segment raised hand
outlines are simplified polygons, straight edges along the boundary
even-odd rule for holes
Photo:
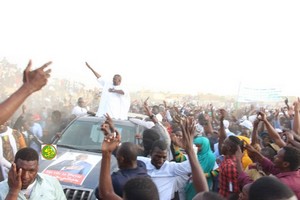
[[[32,66],[32,61],[30,60],[26,68],[23,73],[23,82],[25,85],[29,85],[31,93],[39,90],[44,86],[46,85],[49,77],[50,77],[51,69],[46,69],[52,62],[45,63],[43,66],[32,71],[30,71]]]
[[[86,62],[85,61],[86,66],[90,69],[93,70],[91,66]]]
[[[164,106],[167,110],[168,108],[167,103],[164,99],[163,101]]]
[[[147,103],[150,97],[147,97],[144,102],[145,103],[143,104],[148,106],[148,104]]]
[[[112,118],[108,115],[110,114],[107,114],[105,115],[106,119],[102,125],[101,124],[101,129],[104,133],[105,136],[112,135],[114,134],[115,130]]]
[[[148,102],[147,102],[149,98],[148,96],[147,98],[143,103],[144,108],[147,115],[150,116],[152,114],[148,105]]]
[[[45,69],[53,62],[49,62],[45,64],[41,67],[32,71],[30,70],[32,65],[31,59],[23,73],[23,85],[11,95],[6,99],[2,102],[0,104],[1,115],[0,116],[0,124],[2,124],[6,122],[15,112],[31,94],[41,89],[47,84],[48,79],[50,76],[51,69]]]
[[[194,152],[193,148],[193,144],[195,129],[195,122],[193,118],[191,117],[185,117],[185,116],[180,118],[180,125],[183,134],[182,145],[186,152],[189,158],[189,162],[191,167],[192,175],[192,179],[194,186],[195,189],[197,193],[205,191],[209,191],[208,186],[202,167],[200,165],[195,153]]]
[[[97,72],[86,62],[85,61],[86,66],[90,69],[97,78],[100,78],[102,76]]]
[[[187,151],[193,151],[193,143],[195,130],[196,128],[194,119],[191,117],[181,117],[179,121],[183,136],[182,141],[182,147]]]
[[[257,118],[262,121],[267,121],[267,117],[265,113],[261,111],[259,111],[257,116],[259,116]]]
[[[109,115],[110,114],[107,114],[105,115],[106,119],[102,125],[101,124],[101,129],[103,132],[105,136],[102,145],[102,152],[107,152],[111,153],[112,152],[117,148],[120,143],[121,139],[121,137],[117,129],[114,128],[113,120],[112,119]]]
[[[288,144],[292,143],[293,139],[294,141],[294,136],[292,132],[293,131],[284,131],[286,132],[282,133],[282,138],[284,142]]]
[[[116,135],[107,135],[105,136],[103,141],[102,144],[102,152],[107,152],[112,153],[119,145],[121,141],[121,137],[118,131],[116,129],[115,131]]]
[[[284,102],[288,109],[289,109],[288,100],[287,96],[284,101]]]
[[[220,121],[223,121],[224,120],[227,113],[225,109],[219,109],[219,117]]]
[[[22,105],[22,114],[25,114],[27,109],[26,105]]]
[[[298,100],[293,103],[294,108],[294,112],[300,112],[300,100],[298,96]]]
[[[275,109],[274,116],[274,117],[277,121],[279,115],[279,111],[280,113],[279,109]]]

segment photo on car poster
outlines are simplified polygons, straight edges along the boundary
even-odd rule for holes
[[[81,153],[69,152],[67,152],[55,160],[52,164],[47,167],[43,172],[45,174],[56,177],[59,181],[79,185],[81,185],[87,176],[96,164],[101,160],[101,156]]]

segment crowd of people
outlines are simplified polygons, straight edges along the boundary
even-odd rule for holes
[[[1,111],[0,120],[0,145],[1,176],[0,199],[35,199],[39,198],[58,199],[65,199],[61,185],[56,179],[46,175],[38,173],[38,155],[41,143],[51,143],[71,120],[76,117],[89,114],[106,119],[101,128],[105,136],[101,147],[102,153],[101,168],[99,174],[99,185],[95,190],[95,194],[98,199],[159,199],[163,200],[222,199],[300,199],[300,98],[291,103],[286,98],[279,107],[259,107],[252,105],[238,109],[217,106],[212,104],[199,106],[184,101],[179,105],[170,105],[165,101],[156,105],[148,105],[149,98],[131,106],[128,102],[130,98],[128,92],[121,83],[121,75],[115,75],[111,81],[103,81],[100,75],[86,62],[86,66],[94,73],[103,90],[100,96],[81,96],[74,101],[74,105],[69,102],[67,107],[55,107],[50,110],[41,109],[36,111],[31,104],[29,111],[24,103],[28,98],[43,91],[48,82],[51,72],[49,68],[51,61],[38,68],[31,71],[31,60],[23,73],[23,78],[20,82],[21,86],[16,88],[8,97],[4,97],[0,106]],[[136,119],[129,119],[133,122],[144,126],[145,130],[139,136],[143,142],[139,145],[131,143],[120,143],[122,135],[114,127],[113,119],[127,119],[127,113],[133,111],[149,116],[146,120]],[[117,158],[119,171],[111,173],[110,160],[113,155]],[[40,193],[41,188],[50,187],[46,193]],[[22,109],[20,113],[12,120],[18,109]],[[50,92],[48,98],[56,98]]]
[[[169,106],[165,102],[160,112],[155,115],[149,111],[149,108],[145,107],[146,113],[149,117],[157,120],[152,120],[155,125],[161,118],[161,124],[166,128],[171,140],[170,148],[166,148],[166,155],[165,160],[182,163],[189,159],[181,143],[182,139],[182,127],[178,126],[178,116],[192,118],[196,121],[193,142],[198,161],[202,168],[206,178],[206,182],[209,192],[220,195],[224,199],[299,199],[300,195],[300,188],[298,187],[300,179],[300,136],[299,128],[300,122],[299,118],[300,98],[290,104],[286,98],[282,103],[282,108],[275,108],[268,110],[264,108],[257,108],[253,105],[239,112],[232,112],[228,109],[220,108],[216,108],[212,105],[206,108],[188,109]],[[178,192],[179,199],[193,199],[199,191],[195,190],[194,183],[191,179],[190,175],[186,178],[181,174],[174,183],[177,189],[175,189],[168,184],[168,188],[173,188],[172,194]],[[273,193],[274,188],[262,185],[263,182],[258,181],[263,179],[267,182],[272,182],[276,177],[276,182],[271,186],[282,187],[281,194]],[[149,128],[144,133],[144,148],[151,146],[161,137],[157,136],[151,141],[152,145],[146,144],[150,141],[148,136]],[[259,184],[260,190],[251,190],[253,184],[256,188],[256,184]],[[160,184],[156,184],[161,191],[163,189],[161,180]],[[149,166],[148,172],[150,176],[154,174]],[[168,144],[168,139],[161,139],[167,144]],[[177,199],[173,196],[165,199]],[[167,190],[161,192],[166,195]],[[259,197],[258,191],[263,196]],[[172,182],[169,176],[169,184]],[[153,112],[156,107],[152,107]],[[152,137],[155,132],[151,132]],[[163,177],[167,177],[166,172]],[[146,127],[153,129],[145,124]],[[148,157],[152,158],[151,153]],[[184,195],[180,194],[183,190]]]

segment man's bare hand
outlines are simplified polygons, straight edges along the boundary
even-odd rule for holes
[[[14,192],[19,193],[20,189],[21,191],[22,186],[22,182],[21,177],[22,173],[22,169],[20,168],[18,172],[16,166],[16,165],[17,164],[13,163],[9,171],[8,176],[8,184],[11,192]]]
[[[39,90],[44,86],[46,85],[49,77],[50,77],[51,69],[46,69],[52,62],[45,63],[43,66],[32,71],[30,71],[32,66],[32,61],[30,60],[26,68],[23,73],[23,81],[24,85],[28,85],[30,89],[31,92],[34,92]]]
[[[219,112],[219,117],[220,121],[223,121],[225,118],[227,114],[226,110],[224,109],[220,109],[218,110]]]
[[[102,152],[107,152],[112,153],[119,145],[121,141],[121,137],[118,131],[117,130],[115,131],[116,135],[106,135],[103,141],[102,146]]]
[[[193,145],[194,135],[196,127],[195,126],[195,122],[193,118],[191,117],[182,117],[180,121],[180,125],[182,132],[183,136],[182,141],[182,147],[187,151],[193,151]]]
[[[105,115],[106,119],[104,122],[101,126],[101,130],[103,131],[105,136],[110,135],[112,135],[115,131],[115,130],[112,118],[108,115],[110,114],[107,114]]]
[[[85,61],[86,66],[90,69],[91,69],[91,66],[86,62]]]

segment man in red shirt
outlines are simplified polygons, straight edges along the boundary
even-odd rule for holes
[[[219,151],[223,156],[224,154],[224,159],[221,163],[219,167],[220,172],[219,173],[219,194],[228,199],[229,198],[233,196],[234,197],[238,197],[240,190],[238,180],[238,175],[236,158],[235,153],[241,148],[243,144],[241,140],[237,137],[232,135],[232,136],[227,137],[223,121],[224,121],[226,115],[226,111],[224,109],[220,109],[219,112],[220,119],[219,140]]]
[[[237,163],[236,159],[235,154],[241,144],[241,142],[238,137],[234,136],[229,136],[224,142],[222,145],[221,150],[222,154],[224,155],[224,159],[221,164],[219,168],[220,169],[219,176],[219,192],[223,197],[228,198],[233,195],[237,197],[240,191],[238,180],[238,176]]]

